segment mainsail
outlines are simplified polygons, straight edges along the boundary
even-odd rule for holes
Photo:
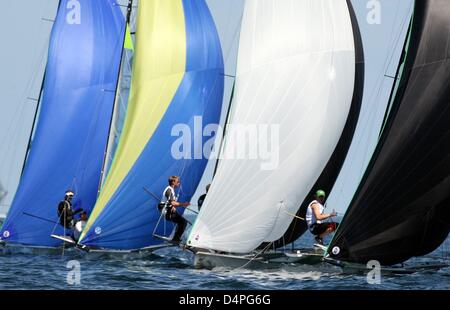
[[[378,260],[383,266],[405,261],[410,257],[424,255],[434,250],[446,239],[450,229],[450,164],[450,106],[449,102],[450,94],[450,3],[445,0],[415,1],[415,8],[405,52],[406,56],[399,72],[400,80],[394,89],[385,124],[377,147],[364,177],[329,248],[329,256],[335,259],[366,264],[370,260]]]
[[[0,35],[4,44],[0,50],[0,182],[3,187],[3,199],[0,199],[0,218],[4,218],[10,207],[20,179],[32,129],[33,120],[35,116],[40,95],[45,66],[47,57],[48,43],[58,4],[58,0],[49,0],[44,2],[38,1],[11,1],[0,10]]]
[[[94,210],[79,243],[93,247],[116,249],[136,249],[161,244],[161,240],[154,239],[152,235],[160,215],[156,207],[170,175],[181,175],[182,185],[179,199],[185,201],[190,200],[196,189],[208,160],[202,153],[205,142],[210,141],[211,137],[201,135],[204,129],[201,125],[218,124],[222,105],[224,82],[224,64],[219,38],[208,8],[204,0],[195,1],[185,0],[170,1],[164,0],[155,1],[140,1],[138,11],[135,56],[130,99],[124,127],[112,165]],[[173,150],[180,138],[180,128],[188,129],[181,136],[188,144]],[[164,234],[164,224],[155,229],[159,235]],[[167,223],[167,232],[173,227],[171,223]]]
[[[52,32],[45,78],[44,89],[39,118],[32,146],[19,187],[10,210],[1,231],[1,238],[7,242],[36,246],[57,246],[61,242],[50,238],[52,232],[62,235],[63,229],[58,224],[57,205],[68,188],[76,192],[74,206],[82,208],[89,212],[95,202],[114,99],[119,69],[123,34],[125,27],[122,12],[114,0],[91,1],[87,0],[62,0]]]
[[[354,90],[356,60],[353,29],[348,5],[345,0],[278,0],[266,1],[250,0],[246,2],[242,24],[235,92],[229,124],[238,128],[258,127],[262,135],[253,140],[246,138],[243,143],[256,142],[258,146],[272,146],[274,162],[268,162],[270,158],[228,158],[221,160],[209,193],[190,235],[188,242],[190,246],[237,253],[248,253],[265,241],[274,241],[283,236],[292,221],[292,217],[326,166],[343,132],[351,107]],[[225,139],[223,156],[239,144],[239,134],[232,134],[228,130]]]

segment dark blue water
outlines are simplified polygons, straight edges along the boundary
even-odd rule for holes
[[[168,248],[154,254],[142,255],[131,255],[116,257],[107,255],[101,256],[83,255],[75,251],[51,254],[22,254],[4,253],[0,254],[0,289],[197,289],[201,290],[220,289],[228,290],[267,289],[290,289],[294,290],[313,289],[410,289],[426,290],[431,289],[450,289],[450,268],[404,275],[381,276],[381,284],[373,285],[367,283],[366,275],[346,275],[338,268],[325,264],[313,266],[295,266],[287,265],[277,269],[265,270],[252,270],[219,268],[212,270],[198,270],[193,267],[193,257],[191,253],[177,248]],[[449,239],[442,248],[425,257],[413,259],[410,264],[441,262],[444,257],[449,255]],[[79,284],[70,285],[66,278],[74,279],[73,269],[67,266],[79,261],[80,271]],[[311,240],[302,241],[299,245],[309,244]]]

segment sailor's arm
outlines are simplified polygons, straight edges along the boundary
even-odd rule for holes
[[[320,213],[320,209],[318,205],[317,204],[313,204],[311,207],[317,220],[322,220],[337,216],[336,215],[336,213],[334,212],[330,214],[322,214]]]
[[[170,204],[174,207],[189,207],[190,205],[190,203],[189,202],[185,202],[183,203],[175,201],[171,201]]]

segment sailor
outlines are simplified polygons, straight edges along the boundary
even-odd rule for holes
[[[176,211],[178,207],[187,207],[191,204],[188,202],[181,203],[177,201],[177,198],[175,192],[175,188],[179,187],[181,183],[179,176],[171,176],[168,180],[169,186],[165,188],[159,207],[161,212],[166,207],[166,220],[170,221],[177,224],[177,228],[172,241],[176,242],[180,242],[185,229],[187,225],[186,219]]]
[[[206,196],[209,190],[211,184],[208,184],[206,187],[206,193],[202,195],[198,198],[198,211],[200,211],[205,199],[206,199]]]
[[[318,244],[323,245],[323,238],[336,230],[339,224],[335,222],[329,222],[323,223],[323,220],[331,218],[337,215],[334,211],[329,214],[324,214],[324,204],[326,195],[323,190],[318,190],[315,194],[315,200],[310,203],[307,209],[306,218],[307,223],[309,227],[310,232],[315,236],[315,240]]]
[[[81,234],[87,223],[88,217],[87,212],[83,211],[80,215],[80,219],[76,221],[75,225],[74,226],[73,236],[75,241],[78,241],[81,235]]]
[[[71,190],[67,190],[65,193],[65,198],[58,205],[57,211],[60,223],[62,226],[68,229],[72,228],[74,223],[74,216],[79,213],[83,211],[82,209],[77,209],[79,210],[74,211],[72,207],[72,200],[74,196],[74,192]]]

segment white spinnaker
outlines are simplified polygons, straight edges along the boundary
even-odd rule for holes
[[[0,36],[3,43],[0,52],[0,182],[4,185],[5,196],[0,203],[0,217],[5,217],[13,199],[16,191],[24,162],[41,87],[46,63],[49,38],[58,5],[59,0],[50,0],[38,1],[29,0],[25,1],[9,1],[7,5],[3,5],[0,11]]]
[[[345,0],[247,0],[244,12],[241,33],[235,94],[229,123],[231,127],[238,125],[247,126],[253,124],[260,125],[279,126],[279,153],[278,164],[271,170],[262,170],[262,164],[267,163],[267,159],[222,159],[219,168],[203,207],[189,238],[190,246],[237,253],[248,253],[265,241],[279,240],[293,219],[288,213],[296,213],[299,206],[324,168],[335,148],[343,130],[352,101],[355,75],[355,52],[353,30],[348,7]],[[237,144],[242,147],[239,139],[227,130],[224,150],[226,154]],[[258,148],[264,146],[270,138],[257,137]]]

